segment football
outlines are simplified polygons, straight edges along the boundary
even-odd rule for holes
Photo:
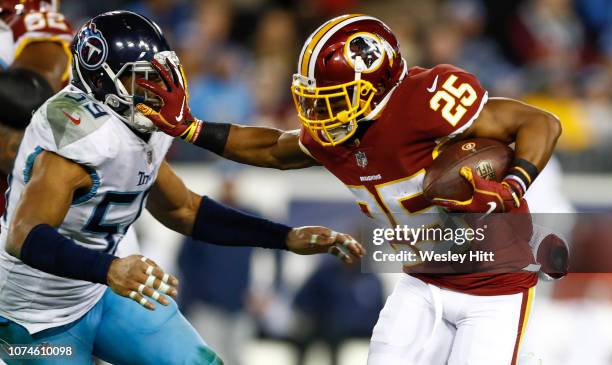
[[[472,186],[460,174],[461,167],[468,166],[485,179],[500,181],[505,175],[513,159],[514,151],[504,143],[492,139],[480,138],[474,138],[455,142],[445,147],[438,156],[428,168],[424,179],[423,188],[424,197],[431,202],[435,198],[441,198],[462,201],[469,199],[472,195]]]

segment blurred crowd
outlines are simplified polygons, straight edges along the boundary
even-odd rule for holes
[[[330,17],[349,12],[360,12],[377,16],[387,23],[399,38],[403,54],[409,65],[430,66],[441,63],[452,63],[476,74],[492,96],[503,96],[521,99],[557,114],[563,122],[564,133],[559,145],[559,155],[565,169],[572,171],[606,171],[612,166],[612,160],[606,157],[612,149],[612,144],[606,142],[612,135],[612,109],[610,101],[612,86],[612,2],[605,0],[260,0],[108,0],[104,2],[64,0],[62,8],[77,27],[87,16],[114,8],[125,8],[146,14],[161,25],[184,64],[190,84],[192,109],[197,116],[210,121],[230,121],[289,129],[298,127],[289,90],[291,79],[302,44],[310,32]],[[178,145],[172,157],[180,160],[213,159],[204,152]]]
[[[612,0],[131,0],[106,0],[102,2],[63,0],[62,10],[77,28],[89,16],[113,9],[128,9],[147,15],[160,25],[182,61],[188,79],[193,114],[205,120],[271,126],[283,129],[299,128],[289,88],[303,42],[313,30],[329,18],[345,13],[365,13],[378,17],[389,25],[399,39],[402,53],[408,64],[429,67],[441,63],[452,63],[477,75],[491,95],[520,99],[555,113],[562,121],[564,132],[559,144],[557,155],[565,172],[612,172],[612,113]],[[188,241],[182,245],[179,262],[186,284],[181,305],[194,324],[229,363],[239,364],[237,349],[256,333],[264,337],[280,338],[294,345],[298,354],[298,363],[303,363],[306,349],[319,339],[329,345],[333,365],[337,363],[337,350],[342,340],[353,337],[367,338],[384,300],[380,279],[326,261],[320,262],[303,284],[294,293],[286,294],[279,274],[282,263],[280,256],[275,258],[274,292],[255,295],[248,288],[250,265],[255,250],[229,251]],[[177,161],[216,161],[216,156],[183,143],[176,143],[170,156]],[[223,185],[221,201],[240,207],[229,178]],[[359,329],[351,318],[362,318]],[[584,278],[575,282],[583,286]]]

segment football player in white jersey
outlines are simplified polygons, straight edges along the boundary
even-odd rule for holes
[[[184,78],[175,71],[178,60],[167,44],[158,26],[144,17],[130,12],[118,11],[101,14],[88,21],[77,33],[73,41],[73,82],[38,108],[26,131],[13,168],[6,213],[1,219],[0,249],[0,315],[4,321],[0,329],[0,339],[10,344],[70,346],[71,358],[49,357],[42,360],[42,364],[91,363],[92,354],[106,361],[117,364],[220,364],[221,360],[208,347],[180,313],[171,297],[176,297],[178,281],[150,260],[138,255],[118,258],[115,253],[126,231],[145,206],[163,225],[199,240],[227,246],[251,245],[259,247],[289,250],[300,254],[335,253],[348,263],[363,255],[363,248],[349,236],[323,227],[293,228],[238,212],[188,190],[164,160],[173,138],[155,130],[153,123],[134,109],[137,102],[160,108],[159,100],[134,85],[139,77],[171,87],[165,83],[184,84]],[[150,64],[154,59],[167,65],[162,78]],[[17,359],[8,359],[8,364],[19,363]]]
[[[25,128],[30,121],[33,112],[46,100],[70,82],[71,55],[70,46],[73,36],[73,29],[59,8],[59,0],[0,0],[0,216],[4,213],[7,182]],[[127,231],[116,256],[122,257],[139,252],[139,246],[134,227]]]

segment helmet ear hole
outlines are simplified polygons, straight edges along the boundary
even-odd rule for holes
[[[93,77],[92,76],[92,80],[94,85],[96,89],[99,89],[103,87],[103,84],[102,75],[97,75]]]
[[[333,52],[329,52],[329,54],[324,57],[324,63],[326,63],[330,61],[334,55],[334,53]]]

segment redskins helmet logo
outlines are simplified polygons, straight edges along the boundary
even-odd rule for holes
[[[78,41],[77,48],[78,56],[80,64],[86,69],[90,70],[94,70],[98,68],[106,61],[108,54],[108,46],[106,41],[101,32],[97,30],[95,24],[92,23],[82,31]]]
[[[360,32],[352,35],[347,39],[344,48],[344,57],[353,68],[355,67],[355,61],[357,56],[361,57],[366,68],[361,72],[366,73],[370,73],[376,71],[382,64],[386,57],[388,58],[391,66],[393,61],[393,49],[388,43],[374,34],[365,32]]]

